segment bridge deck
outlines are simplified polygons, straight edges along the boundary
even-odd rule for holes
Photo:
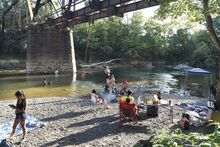
[[[41,27],[46,28],[51,26],[55,26],[58,29],[76,25],[81,23],[94,21],[95,20],[115,15],[118,16],[123,16],[124,13],[142,9],[158,5],[159,4],[158,0],[154,0],[147,2],[144,0],[135,1],[131,0],[104,0],[101,5],[99,9],[94,9],[89,6],[85,6],[85,7],[78,10],[72,11],[68,11],[67,15],[58,17],[54,19],[49,19],[44,23],[40,24]],[[74,8],[75,5],[70,6]]]

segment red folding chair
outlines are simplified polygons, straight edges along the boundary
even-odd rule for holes
[[[138,116],[135,104],[131,104],[124,102],[120,102],[119,105],[120,121],[120,126],[122,126],[122,125],[127,119],[131,119],[133,121],[138,119]]]

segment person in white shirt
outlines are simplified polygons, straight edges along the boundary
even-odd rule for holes
[[[113,91],[115,86],[115,78],[113,74],[111,76],[109,85],[111,89],[111,91]]]
[[[94,103],[98,103],[103,104],[103,105],[105,109],[109,109],[109,108],[106,102],[102,99],[96,94],[96,90],[94,89],[93,88],[91,95],[91,101]]]

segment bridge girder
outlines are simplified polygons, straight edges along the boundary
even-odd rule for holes
[[[64,14],[63,16],[53,19],[49,19],[44,23],[39,25],[44,28],[54,26],[59,29],[61,29],[67,27],[76,25],[81,23],[94,21],[95,20],[116,15],[122,16],[124,13],[133,11],[149,7],[155,6],[159,4],[158,0],[154,0],[147,2],[144,0],[136,1],[138,2],[128,3],[129,2],[133,1],[131,0],[104,0],[102,2],[99,10],[95,9],[90,6],[87,6],[81,9],[73,11],[68,11],[67,15]],[[71,1],[73,0],[69,0],[69,2]]]

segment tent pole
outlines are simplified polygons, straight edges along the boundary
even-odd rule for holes
[[[184,95],[185,95],[186,89],[186,82],[188,78],[188,72],[185,72],[185,73],[184,86],[183,87],[184,91]]]
[[[210,88],[212,84],[212,74],[210,74],[210,80],[209,84],[210,82],[209,89],[209,100],[211,100],[211,92]]]

